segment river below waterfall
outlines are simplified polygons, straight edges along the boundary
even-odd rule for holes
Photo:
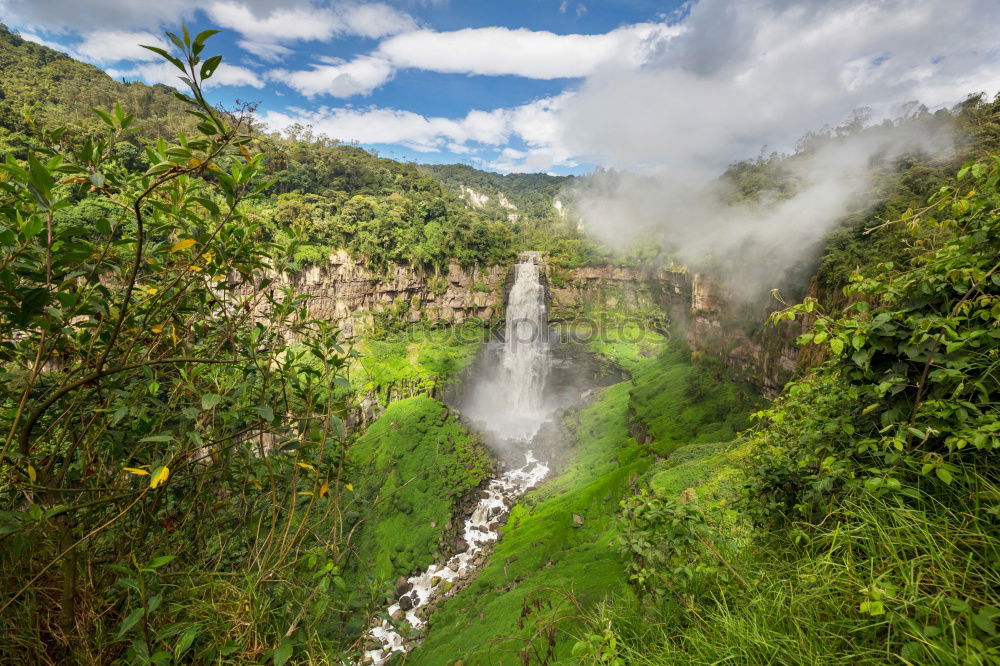
[[[490,545],[497,540],[504,520],[518,498],[548,475],[556,450],[565,447],[555,422],[559,410],[580,403],[595,385],[617,382],[618,376],[609,380],[608,368],[600,366],[579,344],[560,344],[548,327],[545,285],[539,257],[534,253],[525,253],[514,267],[514,279],[508,296],[504,337],[487,344],[463,380],[461,391],[446,400],[460,411],[466,423],[480,432],[496,456],[504,463],[506,471],[490,481],[465,522],[462,536],[466,549],[395,585],[398,598],[370,628],[365,638],[364,664],[383,664],[396,652],[407,651],[412,645],[398,629],[404,622],[417,629],[425,623],[418,611],[431,602],[455,592],[454,584],[465,580],[484,563]]]

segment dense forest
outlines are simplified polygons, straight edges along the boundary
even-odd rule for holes
[[[286,243],[290,226],[304,234],[295,256],[299,263],[323,263],[332,250],[344,248],[373,267],[385,268],[390,261],[439,271],[454,260],[463,265],[504,263],[523,250],[541,248],[551,252],[558,263],[571,267],[605,260],[592,243],[554,212],[552,201],[558,196],[561,179],[534,174],[515,177],[508,192],[524,210],[515,224],[491,211],[478,211],[462,200],[454,179],[437,176],[457,170],[470,187],[494,178],[507,178],[466,167],[419,167],[380,157],[362,148],[315,135],[309,127],[292,128],[283,135],[264,133],[254,125],[255,148],[265,154],[264,174],[270,182],[258,204],[260,218],[267,220],[269,240]],[[1,57],[0,148],[19,157],[44,145],[43,128],[65,128],[60,141],[79,143],[100,136],[101,127],[91,108],[107,108],[118,102],[135,117],[129,132],[115,138],[114,156],[132,169],[149,166],[142,147],[152,140],[192,131],[195,125],[170,87],[116,82],[101,70],[24,39],[0,26]],[[545,182],[544,190],[527,185]]]
[[[914,152],[881,166],[867,204],[845,218],[784,278],[802,298],[764,309],[798,361],[779,395],[766,395],[720,353],[705,352],[685,329],[698,313],[690,301],[667,312],[702,265],[672,270],[669,289],[634,267],[661,268],[672,256],[667,238],[625,254],[609,251],[579,230],[566,187],[587,179],[400,163],[299,127],[280,135],[263,131],[251,107],[216,109],[202,93],[221,61],[207,55],[214,31],[173,35],[169,61],[191,81],[186,90],[115,81],[100,71],[0,29],[0,395],[4,440],[0,461],[0,661],[7,663],[277,664],[363,662],[431,664],[988,664],[1000,662],[1000,489],[995,458],[1000,446],[1000,103],[977,94],[951,110],[916,109],[903,121],[922,132],[954,134],[956,150],[942,158]],[[571,365],[606,379],[551,412],[551,473],[494,516],[496,539],[460,577],[430,579],[435,596],[411,623],[412,577],[470,547],[461,526],[506,464],[479,426],[455,408],[491,350],[483,327],[399,320],[389,333],[348,338],[278,275],[297,275],[344,249],[377,275],[398,264],[437,278],[456,266],[509,269],[527,249],[547,267],[546,289],[585,293],[576,311],[548,295],[539,302],[572,333],[602,321],[603,334],[552,343]],[[880,129],[859,124],[810,134],[793,153],[734,163],[712,186],[726,206],[764,206],[795,194],[797,166],[820,146]],[[657,295],[662,314],[654,328],[637,315],[640,286]],[[371,629],[384,623],[405,640],[405,650],[386,650]],[[626,275],[609,287],[580,268],[609,267]]]

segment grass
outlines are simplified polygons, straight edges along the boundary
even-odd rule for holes
[[[472,362],[483,338],[482,328],[458,325],[444,328],[413,327],[384,339],[363,338],[355,346],[360,355],[350,369],[351,388],[357,395],[374,394],[385,404],[391,401],[393,389],[407,397],[423,393],[430,393],[446,384]]]
[[[350,476],[359,504],[347,517],[349,524],[358,524],[355,546],[358,554],[356,566],[383,581],[424,568],[433,562],[448,523],[459,503],[493,473],[493,462],[480,440],[457,420],[442,403],[426,396],[419,396],[392,403],[349,450]]]
[[[839,525],[826,531],[802,550],[784,542],[763,542],[731,552],[732,564],[753,582],[748,589],[703,589],[696,606],[703,625],[675,607],[649,607],[624,594],[606,601],[589,616],[589,625],[610,627],[616,637],[615,656],[628,664],[664,666],[686,664],[996,664],[1000,659],[994,626],[997,588],[996,545],[985,526],[971,523],[968,516],[943,516],[897,506],[890,509],[878,498],[858,496],[844,505]],[[882,605],[870,612],[861,609],[876,595]],[[978,562],[972,553],[982,548],[987,552]]]
[[[525,654],[536,663],[579,663],[572,650],[578,638],[589,629],[583,613],[602,604],[611,594],[634,600],[616,544],[618,503],[652,475],[665,490],[687,481],[689,475],[697,475],[705,492],[720,475],[709,473],[716,465],[728,475],[733,454],[720,447],[703,446],[677,463],[657,462],[653,450],[630,437],[630,414],[636,411],[636,398],[643,398],[642,414],[673,413],[671,401],[683,400],[689,379],[696,371],[682,354],[657,351],[665,345],[662,336],[646,333],[600,340],[595,350],[633,372],[633,379],[606,388],[597,400],[565,423],[576,443],[575,452],[560,474],[523,498],[512,510],[502,538],[484,568],[469,586],[441,605],[431,618],[429,632],[423,644],[409,656],[408,664],[517,664]],[[738,418],[726,410],[745,412],[745,405],[704,396],[705,408],[686,411],[684,423],[668,431],[678,437],[685,431],[693,437],[728,432],[719,422]],[[662,403],[652,401],[654,383],[663,394]],[[720,383],[720,395],[728,393],[728,385]],[[574,513],[583,519],[583,525],[575,526]]]

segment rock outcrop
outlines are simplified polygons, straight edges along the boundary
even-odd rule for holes
[[[407,322],[460,323],[471,320],[490,322],[503,308],[503,286],[508,270],[505,266],[463,268],[456,263],[451,264],[446,272],[426,271],[392,263],[385,271],[377,272],[354,259],[344,250],[331,255],[328,264],[310,266],[295,276],[279,276],[278,283],[293,286],[298,294],[309,296],[308,307],[311,316],[329,321],[339,326],[344,336],[350,338],[375,328],[380,317],[393,317]]]
[[[795,343],[796,338],[808,329],[810,322],[802,320],[774,325],[768,322],[769,315],[784,306],[769,297],[747,302],[731,297],[722,285],[708,277],[696,274],[692,277],[690,309],[686,318],[686,340],[697,362],[697,355],[707,355],[720,359],[731,371],[734,377],[755,385],[766,395],[775,396],[802,363],[800,348]]]

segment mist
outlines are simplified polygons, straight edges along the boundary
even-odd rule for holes
[[[953,138],[947,124],[906,119],[863,130],[857,135],[826,139],[818,146],[779,161],[783,180],[793,188],[793,195],[766,190],[755,200],[742,202],[727,179],[699,179],[700,174],[666,167],[643,174],[602,170],[577,184],[570,196],[589,233],[616,250],[626,250],[639,240],[657,242],[672,258],[695,269],[706,268],[724,281],[734,295],[749,299],[781,285],[783,272],[798,262],[811,258],[818,250],[821,239],[847,215],[862,213],[877,200],[876,176],[892,168],[901,158],[918,155],[926,159],[946,159],[954,154]]]
[[[641,238],[656,239],[682,263],[716,265],[734,292],[748,297],[775,286],[783,270],[812,256],[820,240],[846,215],[863,211],[877,198],[872,190],[878,175],[903,157],[916,154],[931,160],[946,159],[955,153],[947,122],[927,110],[947,109],[979,90],[993,95],[1000,87],[1000,59],[993,27],[1000,18],[1000,4],[983,0],[884,0],[836,0],[820,3],[786,0],[700,1],[675,18],[678,33],[653,46],[657,56],[644,68],[630,72],[607,70],[591,75],[563,109],[561,143],[571,152],[608,168],[580,181],[570,194],[588,232],[619,250]],[[782,161],[793,191],[741,203],[720,177],[729,165],[773,150],[793,158]],[[826,139],[800,143],[801,138],[823,129]]]

